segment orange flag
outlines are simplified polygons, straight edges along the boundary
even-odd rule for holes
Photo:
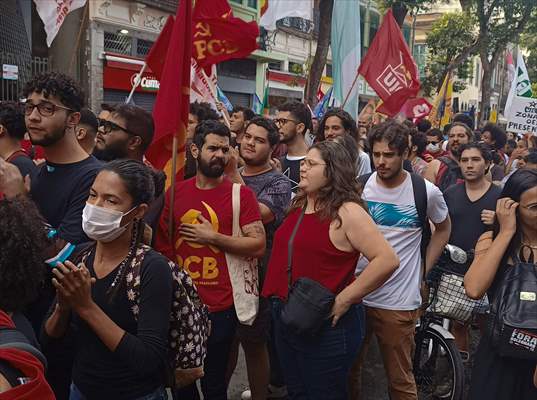
[[[155,124],[155,133],[153,141],[146,154],[147,159],[157,168],[163,170],[167,176],[166,189],[168,189],[171,182],[171,177],[175,173],[178,180],[183,180],[183,170],[185,162],[185,146],[186,130],[188,122],[190,86],[190,73],[192,46],[192,33],[191,29],[192,13],[192,1],[180,1],[173,26],[160,81],[160,85],[153,112],[153,116]],[[176,171],[172,171],[172,144],[174,135],[178,140],[178,146]]]

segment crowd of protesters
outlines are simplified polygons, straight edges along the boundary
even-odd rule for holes
[[[418,390],[412,368],[415,329],[425,301],[422,280],[434,267],[448,243],[474,255],[463,276],[467,296],[478,299],[487,293],[492,309],[498,310],[513,270],[537,269],[537,135],[506,133],[498,124],[488,123],[477,129],[470,116],[457,113],[441,131],[429,122],[388,119],[375,123],[355,118],[341,108],[331,108],[319,119],[302,102],[290,101],[280,106],[274,116],[260,116],[240,105],[230,111],[204,103],[191,103],[185,138],[183,175],[171,189],[163,172],[156,170],[144,156],[153,141],[154,123],[150,113],[132,104],[103,105],[97,114],[84,107],[84,94],[76,81],[60,73],[46,73],[29,80],[22,93],[24,102],[0,102],[0,399],[138,400],[181,399],[227,400],[228,385],[236,367],[239,345],[244,349],[249,386],[242,399],[364,399],[361,378],[371,340],[376,338],[388,380],[387,392],[392,400],[418,399]],[[497,344],[492,313],[481,315],[480,344],[473,355],[469,343],[470,324],[453,323],[450,328],[464,361],[473,359],[469,396],[470,400],[537,400],[537,356],[508,355]],[[533,308],[519,322],[533,348],[537,347],[537,304],[532,284],[519,293]]]

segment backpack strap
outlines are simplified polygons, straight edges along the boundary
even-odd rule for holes
[[[5,327],[0,327],[0,348],[8,348],[17,349],[31,354],[37,358],[41,363],[46,370],[47,367],[47,362],[46,358],[43,353],[31,344],[28,340],[25,335],[15,328]]]
[[[422,235],[420,245],[420,251],[423,263],[425,263],[426,251],[431,238],[432,234],[427,214],[428,200],[425,180],[420,176],[410,172],[412,184],[414,199],[422,231]]]

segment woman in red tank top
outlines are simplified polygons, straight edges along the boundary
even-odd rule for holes
[[[348,152],[341,144],[333,142],[321,142],[311,147],[301,165],[299,191],[292,204],[289,215],[275,234],[273,251],[262,294],[273,299],[272,306],[276,346],[285,378],[290,399],[347,399],[347,375],[359,349],[365,330],[361,299],[384,283],[398,266],[399,260],[363,207],[355,179],[354,165]],[[280,318],[280,312],[288,293],[287,261],[289,240],[303,208],[305,213],[292,244],[292,282],[303,276],[317,281],[336,295],[331,317],[314,337],[298,336],[286,329]],[[371,262],[358,278],[354,280],[354,271],[361,253]]]

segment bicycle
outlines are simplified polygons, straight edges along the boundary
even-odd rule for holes
[[[469,262],[469,258],[465,251],[455,246],[447,245],[437,264],[428,275],[426,281],[430,288],[430,293],[426,310],[419,320],[416,328],[413,367],[418,393],[419,400],[462,400],[464,388],[464,367],[461,355],[455,343],[454,337],[448,329],[450,320],[469,321],[476,312],[485,310],[488,303],[485,298],[477,301],[468,298],[464,292],[463,281],[465,269]]]

